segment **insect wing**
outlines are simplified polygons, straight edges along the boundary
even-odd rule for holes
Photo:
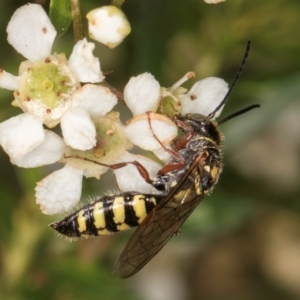
[[[162,208],[158,210],[154,209],[144,221],[136,230],[122,252],[116,264],[114,272],[118,274],[122,278],[126,278],[132,276],[144,266],[159,252],[172,236],[178,231],[180,227],[192,212],[202,199],[203,197],[196,196],[196,198],[177,207],[172,206],[172,202],[170,201]]]
[[[201,155],[197,158],[169,195],[165,197],[162,201],[145,219],[136,230],[122,252],[116,264],[114,271],[122,278],[126,278],[132,276],[150,261],[163,247],[172,236],[177,233],[180,227],[204,197],[204,194],[196,194],[195,182],[199,182],[201,171],[198,164],[201,159]]]

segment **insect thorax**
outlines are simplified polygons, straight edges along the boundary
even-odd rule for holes
[[[205,194],[209,192],[217,182],[220,173],[222,169],[221,154],[221,143],[223,137],[215,123],[203,115],[197,114],[189,114],[185,117],[181,119],[192,128],[194,132],[192,137],[183,149],[179,150],[178,153],[184,159],[185,163],[183,167],[174,170],[161,175],[157,175],[153,182],[158,186],[162,187],[166,196],[170,191],[173,188],[177,185],[186,172],[188,172],[196,160],[200,162],[197,167],[198,177],[197,182],[193,182],[188,186],[194,186],[196,190],[200,191]],[[167,164],[171,165],[179,162],[177,157],[172,156]],[[186,183],[189,181],[197,180],[189,176]],[[199,159],[199,155],[205,157],[205,159]]]

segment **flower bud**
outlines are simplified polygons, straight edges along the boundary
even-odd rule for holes
[[[91,11],[87,14],[87,18],[89,22],[89,36],[93,39],[104,44],[110,48],[114,48],[120,44],[127,35],[131,32],[131,28],[129,23],[125,15],[121,10],[114,6],[103,6],[103,7],[95,9]]]

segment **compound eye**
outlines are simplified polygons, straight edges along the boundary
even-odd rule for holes
[[[154,187],[159,191],[165,191],[165,185],[162,181],[158,181],[154,183]]]

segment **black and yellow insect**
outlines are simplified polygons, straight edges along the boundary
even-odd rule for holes
[[[85,206],[59,222],[53,223],[50,226],[60,233],[72,238],[103,235],[109,234],[136,226],[138,227],[123,250],[115,266],[115,271],[122,278],[130,277],[137,272],[158,253],[173,235],[178,233],[181,226],[206,194],[210,192],[217,182],[222,168],[221,144],[223,139],[218,126],[228,120],[260,105],[253,105],[229,116],[217,123],[213,119],[217,111],[224,105],[233,89],[244,67],[250,46],[249,42],[241,65],[228,92],[218,107],[207,116],[196,114],[189,114],[183,117],[176,117],[175,122],[186,134],[178,140],[176,147],[172,150],[168,150],[172,154],[168,163],[162,168],[154,179],[150,179],[146,170],[137,162],[128,162],[135,165],[145,180],[161,191],[163,195],[154,195],[129,192],[111,196],[106,196]],[[122,163],[109,166],[115,170],[129,163]],[[150,116],[148,121],[151,128]]]

